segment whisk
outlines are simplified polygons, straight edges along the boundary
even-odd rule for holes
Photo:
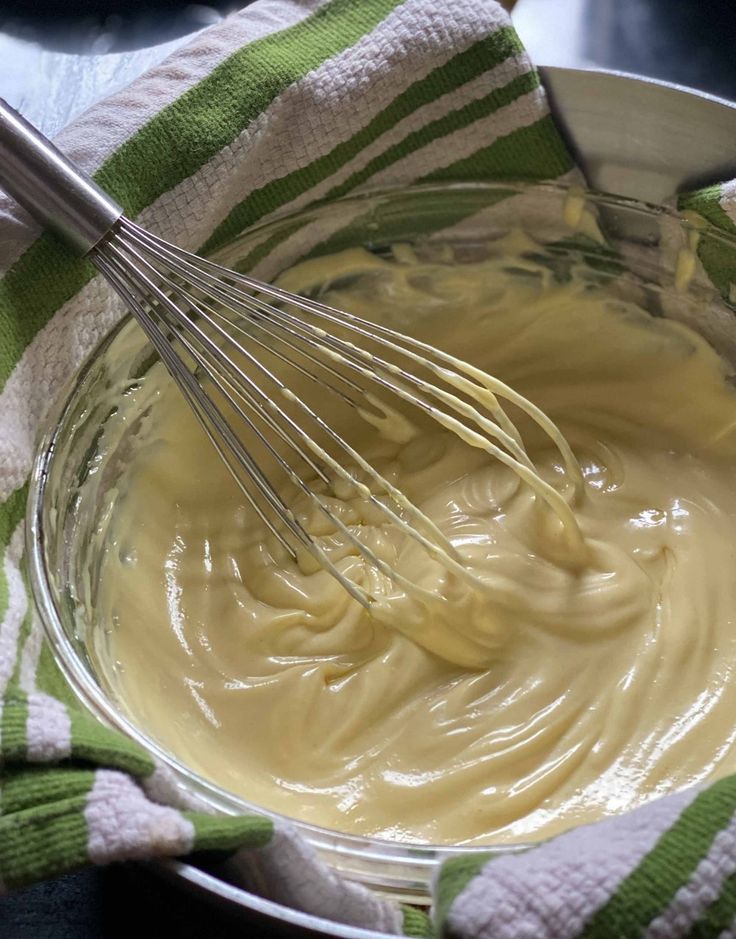
[[[276,469],[310,500],[332,529],[348,539],[369,567],[405,589],[422,590],[376,554],[357,528],[341,520],[328,493],[349,491],[370,503],[386,523],[395,525],[456,576],[484,590],[484,583],[468,570],[458,552],[432,521],[328,422],[306,395],[293,392],[293,377],[375,425],[410,414],[441,426],[510,468],[557,517],[572,560],[585,558],[585,546],[572,506],[582,490],[582,476],[574,454],[558,428],[541,410],[501,381],[443,351],[393,329],[223,267],[170,244],[126,218],[121,208],[27,121],[0,99],[0,184],[49,229],[90,260],[120,296],[145,333],[251,506],[290,557],[297,561],[306,552],[337,579],[349,594],[368,608],[373,600],[370,587],[347,578],[292,510],[274,477]],[[540,477],[505,406],[512,404],[537,424],[557,448],[573,493],[568,498]]]

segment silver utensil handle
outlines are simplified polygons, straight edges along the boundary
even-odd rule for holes
[[[86,255],[110,230],[123,213],[123,209],[118,205],[91,179],[63,155],[43,134],[0,98],[0,187],[11,195],[33,215],[42,225],[58,234],[81,254]]]

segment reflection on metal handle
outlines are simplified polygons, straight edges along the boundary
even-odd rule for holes
[[[68,160],[45,136],[0,98],[0,187],[10,194],[45,226],[59,235],[81,254],[85,255],[106,235],[124,212],[118,205],[84,173]]]

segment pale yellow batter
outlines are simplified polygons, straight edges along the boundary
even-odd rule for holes
[[[736,398],[725,379],[722,361],[695,333],[607,295],[578,277],[558,284],[547,269],[528,260],[489,258],[462,264],[422,261],[399,249],[396,259],[381,260],[359,252],[315,262],[292,273],[286,283],[301,287],[340,276],[327,302],[414,334],[500,377],[544,410],[561,428],[583,468],[584,493],[573,506],[590,555],[583,568],[571,563],[556,520],[510,470],[440,428],[385,436],[360,419],[348,431],[366,441],[369,457],[449,536],[473,572],[496,588],[491,594],[470,590],[409,549],[396,530],[378,529],[359,496],[348,492],[333,501],[342,518],[439,598],[424,620],[400,599],[387,616],[371,617],[323,570],[306,573],[285,560],[220,463],[178,395],[156,369],[125,404],[133,413],[155,399],[151,435],[126,475],[101,573],[97,650],[104,673],[134,719],[186,764],[249,801],[328,828],[409,841],[456,843],[508,842],[541,837],[736,767],[736,484]],[[549,439],[530,423],[521,423],[524,440],[543,477],[573,505],[570,479]],[[343,571],[360,583],[364,564],[337,536],[328,549]],[[313,508],[294,495],[291,503],[315,534],[327,534]]]

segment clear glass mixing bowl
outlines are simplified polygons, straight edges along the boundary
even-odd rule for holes
[[[430,239],[451,244],[460,261],[473,259],[480,246],[520,229],[532,235],[540,245],[534,255],[563,279],[573,263],[618,296],[634,299],[655,316],[676,317],[703,335],[723,357],[730,373],[736,365],[736,324],[733,307],[699,270],[693,249],[719,262],[722,271],[736,262],[736,241],[705,225],[695,227],[666,209],[606,195],[551,185],[481,184],[434,185],[371,193],[337,200],[254,227],[213,255],[222,263],[270,279],[307,255],[361,245],[379,253],[396,242],[420,245]],[[94,618],[96,578],[101,552],[95,532],[113,506],[117,483],[125,472],[139,429],[134,425],[117,434],[115,446],[101,446],[101,429],[115,420],[119,395],[143,376],[156,359],[146,339],[135,323],[126,318],[109,334],[77,374],[51,415],[42,435],[32,477],[27,531],[32,587],[49,639],[66,679],[84,704],[101,720],[134,738],[174,771],[181,787],[225,813],[265,811],[213,784],[183,765],[135,724],[98,673],[88,646],[90,631],[110,628]],[[405,900],[426,902],[430,880],[438,863],[451,854],[485,851],[515,851],[515,847],[459,848],[403,844],[327,830],[296,821],[295,825],[328,863],[348,877]]]

